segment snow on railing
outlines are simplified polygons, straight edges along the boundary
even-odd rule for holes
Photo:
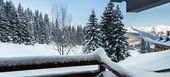
[[[28,57],[24,57],[6,58],[0,58],[0,72],[14,71],[27,70],[40,69],[61,67],[79,66],[88,65],[99,65],[99,72],[97,73],[100,73],[106,70],[107,69],[117,76],[120,77],[133,77],[133,75],[128,71],[124,69],[117,64],[111,61],[106,54],[103,48],[99,48],[93,53],[84,55],[70,56],[46,56]]]

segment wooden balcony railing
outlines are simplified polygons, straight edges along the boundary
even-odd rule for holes
[[[33,76],[36,77],[81,77],[93,77],[106,70],[107,69],[117,76],[120,77],[133,77],[131,73],[128,71],[122,68],[118,65],[110,60],[107,56],[103,49],[102,48],[98,48],[94,53],[85,55],[71,56],[50,56],[44,57],[46,56],[29,57],[25,57],[9,58],[0,58],[0,73],[8,72],[23,71],[29,70],[42,69],[56,68],[69,67],[80,66],[93,65],[97,65],[99,66],[99,70],[97,71],[92,71],[81,73],[71,73],[60,75],[55,74],[51,75],[46,75],[42,74],[41,76]]]

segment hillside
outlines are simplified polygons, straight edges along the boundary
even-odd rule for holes
[[[141,39],[145,38],[145,37],[153,39],[155,39],[159,38],[155,36],[150,33],[148,33],[144,31],[131,27],[127,28],[126,38],[127,36],[128,39],[128,43],[129,41],[130,45],[135,45],[140,43]]]
[[[135,28],[141,31],[153,34],[153,36],[156,32],[156,35],[166,35],[167,31],[170,31],[170,26],[168,25],[156,25],[158,26],[150,27],[137,27],[139,28],[135,27]],[[126,29],[128,29],[132,28],[130,27],[128,28]]]

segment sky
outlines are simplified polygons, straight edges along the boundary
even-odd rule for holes
[[[25,8],[30,8],[33,10],[37,9],[41,11],[50,15],[51,17],[51,10],[52,6],[54,3],[58,4],[62,4],[65,6],[67,6],[68,13],[72,15],[72,24],[75,25],[81,25],[85,26],[88,21],[89,16],[90,16],[92,8],[93,9],[95,9],[96,15],[97,16],[99,21],[102,19],[100,19],[104,10],[107,5],[107,2],[110,0],[11,0],[16,6],[20,3]],[[125,27],[131,27],[129,26],[140,27],[152,26],[163,25],[170,25],[170,3],[168,4],[162,5],[158,7],[153,8],[148,10],[137,13],[132,13],[126,12],[126,3],[124,2],[122,3],[115,3],[115,5],[119,5],[122,11],[122,13],[124,17],[123,22],[125,25]],[[5,1],[7,0],[3,0]]]

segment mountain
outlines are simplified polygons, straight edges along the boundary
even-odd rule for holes
[[[129,44],[131,45],[135,45],[140,44],[141,39],[145,38],[145,37],[153,39],[157,39],[158,37],[153,35],[152,33],[151,35],[151,33],[140,30],[133,27],[129,27],[128,29],[127,27],[127,31],[126,36],[128,39]]]
[[[140,30],[148,33],[152,33],[151,34],[160,36],[161,35],[166,35],[168,30],[169,32],[170,30],[170,26],[168,25],[157,25],[159,26],[149,27],[143,27],[137,28]]]
[[[167,35],[167,31],[170,31],[170,26],[166,25],[157,25],[159,26],[149,27],[140,27],[136,28],[134,27],[130,27],[126,28],[127,30],[126,36],[128,39],[128,43],[129,41],[130,45],[133,45],[140,44],[140,40],[143,38],[148,37],[146,38],[150,38],[154,40],[159,38],[159,36],[166,35]]]

